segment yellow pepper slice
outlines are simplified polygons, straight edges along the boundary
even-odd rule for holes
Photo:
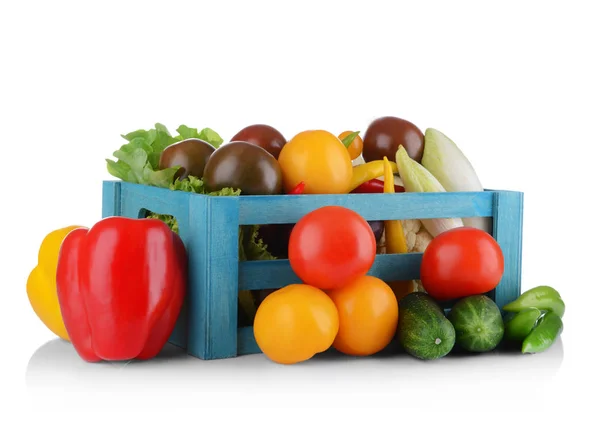
[[[353,167],[353,173],[349,192],[350,192],[366,182],[384,175],[384,160],[375,160],[377,161],[372,161]],[[392,174],[398,173],[397,163],[386,160],[390,166]],[[392,177],[392,190],[393,188],[393,175]]]
[[[387,254],[396,253],[407,253],[408,249],[402,224],[400,220],[386,220],[384,223],[384,227],[386,251]],[[391,164],[385,156],[383,160],[384,172],[384,193],[395,193],[393,171]]]
[[[38,254],[38,263],[31,272],[27,280],[26,289],[31,306],[38,317],[46,326],[50,330],[55,334],[64,340],[70,341],[62,317],[58,300],[55,280],[60,247],[67,234],[80,226],[70,226],[50,232],[42,241]]]

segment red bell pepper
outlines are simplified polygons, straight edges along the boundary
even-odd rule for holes
[[[383,193],[384,187],[384,181],[380,180],[376,178],[377,179],[372,179],[360,185],[350,193]],[[405,187],[398,185],[394,185],[395,193],[401,193],[405,192]]]
[[[58,299],[65,326],[75,350],[87,362],[129,360],[136,358],[142,360],[153,358],[159,353],[170,337],[183,303],[187,278],[187,254],[181,238],[159,219],[134,219],[114,216],[101,220],[90,229],[81,227],[72,231],[64,238],[59,253],[56,278]]]

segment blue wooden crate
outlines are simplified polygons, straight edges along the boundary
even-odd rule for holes
[[[288,260],[238,262],[238,225],[296,223],[302,216],[317,208],[329,205],[343,206],[355,211],[368,220],[486,217],[492,217],[494,237],[502,249],[505,260],[505,271],[500,283],[489,295],[500,307],[518,297],[521,291],[521,269],[523,193],[512,191],[488,190],[481,192],[315,195],[239,196],[208,196],[117,181],[104,181],[103,186],[103,200],[102,217],[121,216],[132,218],[144,218],[146,211],[174,216],[178,222],[180,235],[187,249],[189,260],[188,294],[177,324],[169,341],[185,349],[187,353],[201,359],[220,359],[261,352],[255,342],[252,327],[238,328],[238,290],[278,289],[291,283],[301,282],[291,269]],[[418,279],[422,253],[378,255],[369,273],[385,281]]]

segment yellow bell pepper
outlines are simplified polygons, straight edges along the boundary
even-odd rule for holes
[[[27,294],[31,305],[38,318],[55,334],[66,341],[70,341],[62,317],[58,300],[56,288],[56,273],[60,247],[67,234],[80,226],[69,226],[50,232],[44,239],[41,244],[38,254],[38,263],[29,275],[26,288]]]

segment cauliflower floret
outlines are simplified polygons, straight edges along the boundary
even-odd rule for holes
[[[407,220],[401,220],[405,234],[407,233],[405,232],[411,232],[416,234],[421,228],[421,222],[418,220],[413,219],[409,219]]]
[[[405,231],[405,236],[407,248],[408,252],[413,252],[414,246],[415,248],[416,238],[416,234],[412,232],[408,231],[409,232]]]
[[[413,248],[413,252],[424,252],[427,247],[433,238],[424,227],[416,234],[415,244]]]
[[[420,220],[414,219],[410,219],[408,220],[401,220],[406,240],[408,252],[423,252],[427,247],[433,238],[427,231],[422,224]],[[377,245],[377,254],[385,254],[385,232]]]
[[[418,220],[409,219],[407,220],[403,220],[401,221],[403,228],[406,241],[407,245],[408,252],[414,252],[414,248],[416,243],[416,233],[420,230],[421,226],[421,222]]]

